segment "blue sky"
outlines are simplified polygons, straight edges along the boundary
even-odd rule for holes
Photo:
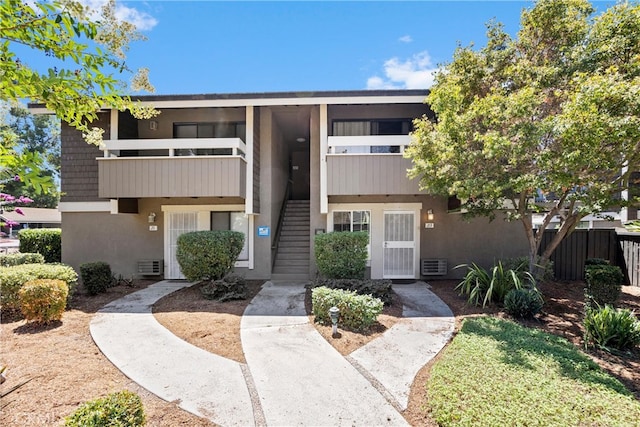
[[[148,40],[132,44],[127,60],[131,68],[148,67],[157,94],[225,93],[400,88],[425,88],[431,85],[433,71],[441,64],[450,61],[457,44],[483,46],[485,42],[485,23],[492,19],[502,22],[508,32],[514,35],[518,30],[521,10],[532,6],[533,2],[513,1],[272,1],[118,1],[118,15],[136,24]],[[95,7],[107,0],[80,0]],[[605,7],[612,2],[595,2],[597,8]]]

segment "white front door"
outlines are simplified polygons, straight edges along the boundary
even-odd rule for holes
[[[168,260],[167,271],[165,275],[165,279],[184,279],[176,258],[177,244],[178,237],[184,233],[198,230],[198,212],[167,212],[167,235]]]
[[[384,211],[384,218],[383,262],[383,278],[415,278],[415,236],[416,232],[415,219],[415,213],[412,211]]]

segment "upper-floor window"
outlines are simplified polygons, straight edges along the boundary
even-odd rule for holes
[[[408,135],[412,129],[412,119],[375,119],[373,120],[334,120],[332,123],[332,136],[359,136],[382,135]],[[352,146],[346,147],[336,147],[335,153],[400,153],[400,146]]]
[[[206,122],[204,123],[174,123],[173,133],[175,138],[239,138],[244,141],[246,138],[246,122]],[[193,155],[228,155],[232,154],[232,148],[224,148],[220,149],[176,149],[174,154],[178,156]]]

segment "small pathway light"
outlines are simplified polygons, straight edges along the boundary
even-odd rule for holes
[[[334,306],[329,309],[329,314],[331,319],[332,325],[332,335],[335,336],[337,335],[337,328],[338,320],[340,315],[340,311],[338,307]]]

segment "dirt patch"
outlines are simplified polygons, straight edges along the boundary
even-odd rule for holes
[[[106,294],[90,297],[79,289],[63,319],[46,327],[35,327],[21,320],[2,317],[0,344],[0,364],[9,366],[8,380],[0,389],[5,390],[22,380],[33,378],[31,382],[2,400],[1,404],[9,404],[0,414],[0,426],[56,426],[82,402],[126,388],[142,396],[149,426],[210,426],[214,424],[181,410],[176,403],[165,402],[133,383],[110,363],[94,344],[89,333],[89,322],[97,310],[107,303],[150,284],[144,281],[133,288],[124,286],[110,288]],[[154,308],[156,317],[178,336],[203,348],[237,361],[244,361],[239,330],[240,318],[251,297],[259,291],[262,282],[251,282],[248,287],[249,299],[222,303],[202,299],[196,287],[181,290],[159,301]],[[536,320],[525,322],[527,326],[539,328],[565,337],[578,346],[582,346],[583,283],[550,283],[541,286],[546,299],[544,313]],[[623,382],[640,398],[640,349],[623,358],[595,350],[589,350],[590,356],[601,366]],[[494,307],[486,308],[469,307],[453,288],[457,281],[432,281],[432,289],[452,310],[456,316],[456,331],[464,318],[485,314],[503,315]],[[343,354],[347,354],[389,329],[401,314],[401,305],[396,303],[380,317],[380,325],[367,336],[341,330],[340,338],[328,340]],[[404,413],[406,419],[414,426],[435,426],[426,410],[427,398],[425,385],[432,362],[419,371],[413,383],[408,409]],[[640,311],[640,288],[624,287],[619,305]],[[330,337],[331,328],[317,325],[324,337]]]
[[[35,326],[24,321],[3,317],[1,326],[0,365],[8,366],[7,381],[0,388],[1,392],[24,380],[31,378],[29,383],[2,399],[0,406],[8,405],[0,411],[0,426],[57,426],[83,402],[125,389],[138,393],[142,398],[149,426],[213,426],[214,424],[179,409],[176,403],[167,402],[146,391],[130,380],[109,362],[95,345],[89,333],[89,322],[97,310],[109,302],[147,286],[152,282],[137,282],[135,287],[120,286],[109,289],[107,293],[91,297],[80,287],[74,296],[68,310],[61,321],[45,326]]]
[[[259,291],[264,281],[248,281],[246,285],[246,300],[227,301],[223,303],[203,298],[200,288],[205,284],[195,285],[175,292],[163,298],[154,304],[153,311],[156,320],[180,338],[198,347],[226,358],[242,363],[246,363],[242,347],[240,335],[240,323],[243,312],[250,301]]]

